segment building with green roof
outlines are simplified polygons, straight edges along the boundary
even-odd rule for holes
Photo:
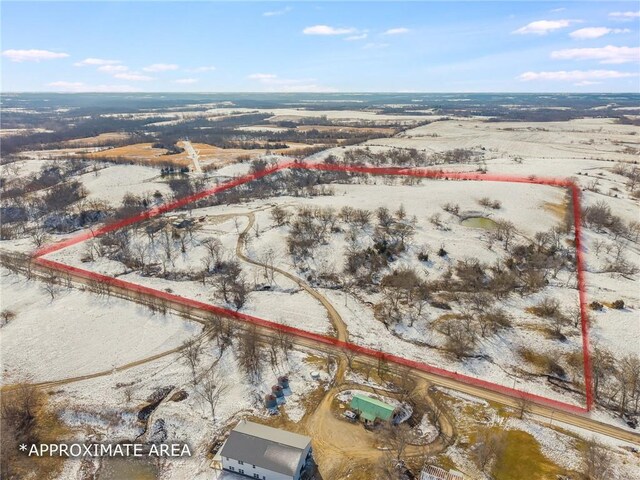
[[[393,414],[395,407],[374,398],[359,394],[354,394],[349,407],[360,414],[360,417],[369,422],[374,422],[378,418],[384,421],[390,420]]]

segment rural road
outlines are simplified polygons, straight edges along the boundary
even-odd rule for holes
[[[244,251],[246,246],[247,237],[255,222],[255,213],[251,212],[245,215],[249,218],[249,222],[245,229],[240,233],[236,247],[236,256],[245,262],[253,265],[271,269],[296,283],[301,288],[322,304],[325,308],[335,330],[337,338],[342,341],[348,341],[348,331],[345,323],[340,315],[327,298],[311,287],[303,280],[296,276],[286,271],[274,266],[267,266],[262,263],[252,259],[245,255]]]
[[[616,439],[640,445],[640,434],[612,425],[598,421],[587,414],[567,412],[532,402],[528,409],[531,414],[557,422],[581,428]],[[502,393],[478,386],[467,384],[457,380],[421,370],[391,363],[390,368],[399,372],[409,373],[418,380],[423,379],[435,386],[442,387],[508,406],[517,408],[519,399]],[[342,347],[307,338],[291,337],[292,343],[344,359],[344,351]],[[212,313],[204,309],[186,305],[178,301],[172,301],[167,306],[187,318],[207,325]],[[150,294],[132,291],[121,287],[114,286],[110,289],[112,295],[142,303],[148,304],[156,301],[156,297]],[[11,263],[14,269],[26,271],[29,259],[27,255],[10,252],[0,252],[0,259],[4,264]],[[71,275],[71,282],[86,286],[92,279],[85,274],[75,273]],[[273,339],[278,332],[273,328],[259,326],[257,331],[266,338]],[[362,363],[377,364],[378,359],[356,353],[355,359]],[[32,271],[38,271],[44,274],[51,270],[47,267],[32,261]],[[238,321],[238,326],[243,327],[246,323]],[[339,363],[345,368],[346,359]]]

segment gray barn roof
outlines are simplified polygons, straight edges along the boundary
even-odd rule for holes
[[[311,441],[309,437],[262,425],[251,422],[240,421],[231,432],[219,455],[229,458],[242,461],[246,464],[256,465],[271,471],[288,475],[294,475],[301,458]]]

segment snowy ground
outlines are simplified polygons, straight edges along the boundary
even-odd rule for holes
[[[565,424],[556,420],[541,418],[528,414],[522,419],[510,414],[506,416],[484,401],[449,389],[437,388],[455,400],[446,402],[458,419],[464,419],[459,425],[461,439],[466,442],[468,433],[473,433],[480,427],[490,427],[497,426],[504,430],[519,430],[530,434],[536,441],[543,455],[559,467],[569,470],[580,470],[582,461],[578,448],[580,442],[592,440],[605,447],[612,455],[613,476],[609,480],[627,480],[640,478],[640,457],[626,449],[637,446]],[[487,479],[476,467],[469,458],[467,450],[469,446],[462,447],[456,444],[448,448],[446,453],[456,464],[458,468],[474,478]],[[469,420],[470,416],[471,411],[473,420]]]
[[[65,386],[64,390],[52,397],[52,405],[61,410],[63,422],[77,429],[76,440],[81,440],[87,435],[107,441],[129,440],[143,432],[141,424],[135,420],[137,411],[147,403],[147,398],[160,387],[172,386],[174,391],[183,390],[189,394],[185,400],[175,402],[168,399],[161,403],[151,416],[152,424],[162,418],[167,432],[167,442],[185,442],[189,444],[192,456],[172,460],[164,479],[203,479],[215,477],[215,471],[210,468],[211,459],[207,454],[215,438],[222,436],[244,416],[256,416],[267,419],[268,415],[261,402],[265,395],[277,381],[277,376],[285,374],[289,376],[291,392],[280,409],[294,422],[299,421],[305,413],[304,398],[314,389],[320,387],[318,381],[311,378],[311,371],[322,370],[306,360],[307,353],[295,350],[291,351],[288,360],[282,359],[279,367],[273,371],[265,360],[259,384],[248,383],[239,369],[233,351],[227,348],[215,367],[222,372],[229,389],[216,407],[215,419],[211,418],[209,406],[195,390],[190,382],[191,374],[188,367],[177,355],[112,375]],[[205,373],[218,358],[219,350],[210,344],[200,363],[200,372]],[[78,462],[66,462],[63,479],[77,478]],[[133,394],[130,400],[125,395],[126,386],[133,386]],[[321,373],[321,381],[328,381],[327,371]]]
[[[513,222],[522,238],[532,238],[536,232],[549,230],[558,224],[559,219],[544,207],[548,204],[562,204],[564,191],[551,186],[489,182],[458,182],[430,180],[414,186],[386,185],[383,179],[377,179],[370,184],[335,185],[335,196],[304,198],[278,197],[237,206],[209,207],[192,211],[191,215],[196,218],[254,211],[257,226],[248,237],[247,253],[250,258],[260,260],[271,250],[275,266],[304,278],[305,274],[294,265],[285,243],[287,227],[274,227],[269,209],[264,209],[265,204],[279,203],[293,212],[299,207],[331,207],[337,210],[344,206],[373,210],[384,205],[392,211],[403,205],[409,217],[416,216],[417,228],[409,250],[391,266],[395,269],[405,265],[415,268],[427,279],[437,278],[458,259],[475,258],[490,264],[503,256],[500,245],[489,245],[486,231],[460,225],[458,217],[444,212],[441,206],[449,202],[459,204],[460,211]],[[522,382],[515,374],[523,362],[516,353],[522,346],[557,358],[583,349],[579,334],[571,335],[566,343],[548,339],[536,328],[541,321],[523,311],[548,295],[560,299],[566,307],[577,308],[577,290],[564,286],[565,278],[561,277],[542,292],[526,298],[511,296],[500,304],[514,318],[515,328],[482,340],[479,353],[489,358],[456,362],[441,351],[416,344],[421,342],[442,348],[445,339],[431,325],[444,312],[428,306],[424,319],[411,326],[399,324],[393,336],[373,315],[373,310],[361,300],[377,301],[363,293],[345,299],[343,293],[327,289],[320,291],[330,300],[347,324],[351,341],[363,345],[507,386],[575,403],[581,402],[555,390],[544,380]],[[241,311],[314,332],[327,333],[331,327],[324,308],[287,278],[276,274],[276,285],[271,291],[254,291]],[[103,258],[87,263],[80,262],[85,245],[80,244],[51,254],[52,259],[163,290],[169,289],[182,296],[212,303],[220,303],[213,295],[211,286],[193,281],[174,281],[131,273],[120,263]],[[204,248],[197,246],[200,240],[209,236],[217,236],[232,259],[238,233],[246,226],[246,218],[241,216],[237,220],[208,221],[194,234],[193,247],[175,259],[175,271],[199,269]],[[309,269],[342,271],[347,242],[343,233],[332,235],[330,243],[320,247]],[[482,196],[500,200],[503,206],[497,211],[482,207],[477,203]],[[242,263],[246,276],[259,284],[261,269]],[[416,255],[426,244],[431,253],[431,262],[420,262]],[[436,213],[441,215],[445,229],[435,228],[428,219]],[[436,254],[442,244],[449,254],[441,259]],[[177,214],[169,213],[167,217],[177,221]],[[519,202],[518,198],[528,198],[526,203]]]
[[[171,314],[161,315],[135,303],[115,298],[104,298],[76,289],[60,288],[54,299],[44,290],[41,282],[27,280],[1,269],[3,308],[16,312],[16,318],[1,329],[3,384],[29,378],[35,382],[54,380],[100,372],[173,349],[198,333],[201,327]]]
[[[108,370],[174,348],[197,334],[200,327],[172,315],[153,314],[144,307],[125,301],[62,288],[53,300],[39,282],[30,282],[2,271],[2,307],[16,311],[17,319],[1,329],[3,384],[26,378],[42,382]],[[289,373],[293,390],[282,409],[292,421],[299,421],[305,413],[304,397],[318,385],[309,374],[322,368],[305,360],[305,352],[293,352],[289,361],[272,370],[266,359],[259,384],[251,385],[238,370],[233,351],[227,350],[219,361],[232,386],[218,407],[215,420],[189,383],[190,371],[177,354],[120,372],[62,386],[50,396],[52,404],[62,412],[62,419],[82,438],[90,433],[106,439],[127,439],[142,432],[135,415],[157,388],[167,386],[184,389],[190,396],[181,402],[163,402],[153,416],[165,419],[170,439],[188,440],[196,452],[193,459],[173,462],[166,478],[213,478],[206,452],[211,440],[242,415],[266,415],[260,401],[280,373]],[[604,200],[626,221],[638,220],[638,204],[624,191],[625,178],[612,172],[613,161],[632,162],[638,159],[625,147],[638,147],[639,127],[614,124],[612,119],[593,119],[548,123],[488,123],[475,118],[436,122],[406,131],[395,137],[366,142],[374,152],[398,147],[437,152],[458,148],[485,147],[488,172],[575,178],[585,188],[596,181],[599,191],[583,191],[583,206]],[[484,216],[512,221],[525,238],[556,225],[559,219],[545,209],[546,202],[557,204],[563,201],[563,191],[551,187],[480,182],[429,181],[415,186],[385,185],[335,185],[335,196],[314,198],[281,198],[193,211],[193,216],[244,213],[272,204],[368,208],[404,205],[410,215],[416,215],[421,226],[414,240],[415,245],[429,244],[432,253],[445,243],[450,258],[437,258],[420,269],[433,278],[441,274],[453,259],[475,257],[491,263],[499,257],[498,247],[488,251],[485,232],[461,226],[455,218],[442,212],[441,204],[459,202],[462,211],[480,211]],[[424,324],[404,328],[392,335],[373,316],[369,305],[333,290],[321,289],[347,323],[351,341],[485,379],[570,402],[579,401],[554,391],[544,382],[516,383],[508,371],[520,363],[517,356],[504,354],[518,344],[557,356],[582,347],[580,337],[571,335],[565,344],[547,339],[531,328],[537,320],[522,311],[541,297],[508,299],[503,306],[516,316],[514,329],[482,342],[481,350],[495,361],[471,360],[458,364],[436,351],[410,342],[425,338],[438,345]],[[592,312],[591,341],[618,354],[640,354],[640,292],[635,279],[600,272],[608,253],[594,251],[598,241],[608,241],[604,235],[585,229],[588,301],[610,302],[624,298],[627,309]],[[328,334],[331,325],[322,306],[287,279],[276,274],[276,289],[253,293],[243,311],[308,330]],[[98,172],[80,176],[91,197],[117,205],[127,193],[169,193],[168,185],[159,178],[157,169],[127,165],[109,165]],[[212,287],[196,282],[173,282],[126,272],[121,264],[101,258],[90,264],[79,262],[86,245],[78,245],[51,255],[56,260],[97,271],[213,303]],[[544,455],[567,468],[575,467],[574,439],[531,419],[523,421],[511,418],[504,427],[526,431],[538,440]],[[278,267],[296,273],[283,241],[284,229],[272,227],[269,211],[255,213],[260,235],[250,234],[246,254],[257,260],[272,250]],[[430,117],[382,115],[353,111],[328,112],[282,109],[270,111],[273,121],[325,115],[344,123],[366,120],[375,122],[414,121]],[[237,227],[231,219],[208,227],[199,234],[218,236],[230,254],[234,250],[238,233],[247,223],[241,216]],[[313,269],[341,268],[345,239],[337,235],[332,245],[320,248]],[[616,480],[640,478],[638,459],[609,441],[619,463]],[[240,162],[210,173],[211,181],[246,174],[250,164]],[[558,283],[547,289],[569,307],[576,303],[576,290]],[[36,155],[15,165],[20,176],[36,172],[44,162]],[[187,270],[198,263],[202,252],[194,246],[189,258],[177,257],[176,268]],[[503,208],[497,211],[482,210],[476,200],[485,196],[502,200]],[[34,246],[26,240],[0,242],[3,248],[30,251]],[[435,230],[426,221],[438,211],[449,230]],[[463,466],[469,453],[453,446],[447,454]],[[621,421],[598,409],[591,417],[623,427]],[[77,478],[79,464],[68,461],[62,478]],[[260,268],[242,264],[249,280],[260,279]],[[242,109],[212,109],[204,117],[240,113]],[[217,358],[218,352],[212,345],[202,361],[203,369]],[[362,146],[331,149],[313,157],[319,159]],[[625,251],[633,263],[640,263],[638,244]],[[396,263],[417,265],[414,251]],[[442,168],[470,171],[478,165],[455,165]],[[134,387],[129,401],[125,385]],[[575,431],[584,438],[591,438],[591,433]],[[322,381],[330,378],[323,370]]]
[[[103,200],[112,206],[119,206],[126,193],[136,195],[152,194],[158,191],[170,199],[171,191],[167,183],[161,179],[159,169],[137,165],[110,165],[94,173],[87,173],[78,178],[84,185],[88,192],[87,199]]]
[[[325,309],[319,302],[301,290],[296,283],[281,275],[276,274],[273,287],[269,290],[258,290],[251,293],[246,305],[241,309],[242,312],[263,317],[281,323],[319,333],[327,333],[330,328],[330,323]],[[214,289],[210,284],[204,285],[199,281],[175,281],[154,277],[143,276],[136,272],[131,272],[119,262],[100,257],[93,262],[83,263],[81,259],[88,245],[82,243],[51,254],[50,258],[71,265],[109,275],[128,281],[162,290],[169,289],[176,294],[208,303],[220,303],[214,295]],[[239,216],[237,223],[230,219],[219,222],[215,219],[205,225],[195,233],[188,253],[177,255],[172,269],[177,272],[194,272],[201,267],[201,260],[206,250],[199,244],[203,239],[214,236],[222,242],[226,258],[233,259],[239,232],[243,230],[247,223],[246,217]],[[262,268],[241,262],[244,274],[249,281],[259,283],[263,281]],[[194,211],[194,216],[199,217],[211,212],[222,215],[227,213],[223,210],[217,210],[216,207]],[[141,242],[144,237],[140,234]],[[234,211],[240,210],[237,206]]]

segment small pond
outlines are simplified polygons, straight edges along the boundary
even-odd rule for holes
[[[157,468],[150,460],[143,458],[105,458],[98,475],[98,480],[156,480],[157,476]]]
[[[495,221],[489,218],[485,217],[481,217],[468,217],[460,221],[461,225],[472,228],[479,228],[489,230],[495,229],[497,225]]]

